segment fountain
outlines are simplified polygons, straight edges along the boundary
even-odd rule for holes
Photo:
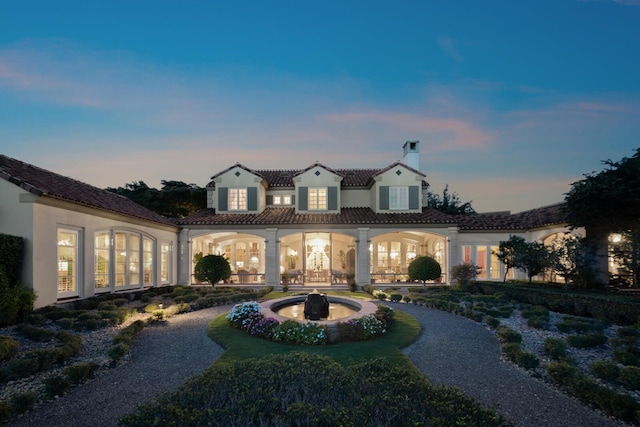
[[[354,318],[359,318],[365,315],[374,315],[378,308],[373,302],[354,298],[334,296],[328,297],[314,289],[311,293],[304,295],[298,295],[265,301],[260,304],[265,317],[272,317],[281,322],[288,320],[295,320],[300,322],[313,321],[318,324],[326,326],[330,341],[335,341],[337,337],[337,322],[345,322]]]

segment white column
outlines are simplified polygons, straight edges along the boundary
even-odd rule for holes
[[[361,286],[368,285],[371,283],[370,266],[370,258],[369,247],[370,243],[369,234],[369,228],[358,228],[357,231],[358,232],[356,240],[356,283]]]
[[[448,227],[447,249],[447,258],[445,264],[446,272],[445,270],[446,283],[450,285],[452,284],[450,276],[450,271],[452,266],[457,265],[461,263],[461,248],[459,242],[459,227]]]
[[[189,238],[189,229],[182,229],[179,234],[178,238],[177,259],[177,272],[178,284],[185,285],[191,285],[191,241]]]
[[[274,288],[280,284],[279,257],[279,249],[278,228],[266,228],[265,251],[265,286],[273,286]]]

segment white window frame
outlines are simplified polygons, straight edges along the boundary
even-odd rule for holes
[[[83,263],[81,257],[82,238],[81,229],[69,227],[59,227],[56,232],[56,237],[57,245],[56,282],[57,298],[78,297],[82,281]],[[75,262],[75,269],[74,274],[68,277],[73,277],[73,282],[74,288],[71,290],[61,291],[60,288],[61,271],[74,267],[69,265],[69,261],[61,260],[61,254],[60,249],[63,249],[67,252],[73,252],[72,262]],[[60,240],[60,233],[66,233],[74,235],[75,244]]]
[[[172,256],[172,243],[168,242],[162,242],[160,246],[160,252],[161,250],[160,259],[160,284],[166,284],[170,283],[172,275],[172,262],[171,264]]]
[[[229,188],[228,193],[228,211],[247,211],[247,188]]]
[[[408,186],[389,186],[389,210],[407,210],[409,207],[409,190]]]
[[[327,210],[328,202],[328,191],[327,187],[308,187],[308,210]]]

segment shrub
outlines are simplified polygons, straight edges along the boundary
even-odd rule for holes
[[[56,336],[56,332],[49,329],[42,328],[40,327],[22,323],[16,326],[15,331],[23,337],[33,341],[43,342],[52,341]]]
[[[92,377],[98,366],[97,364],[90,362],[80,362],[73,365],[67,367],[63,370],[63,374],[74,384],[78,384]]]
[[[451,267],[450,274],[452,279],[456,281],[458,288],[465,289],[471,281],[475,281],[480,270],[478,266],[471,263],[463,263]]]
[[[402,296],[401,294],[393,293],[389,296],[390,301],[394,302],[398,302],[402,300]]]
[[[66,317],[56,320],[55,322],[60,328],[65,329],[70,329],[74,327],[74,324],[75,320],[71,318],[67,318]]]
[[[580,334],[599,329],[602,330],[602,328],[598,327],[594,322],[587,319],[582,319],[570,316],[566,316],[562,321],[557,323],[556,326],[561,332],[568,333],[574,332]]]
[[[374,315],[366,315],[359,318],[349,320],[345,322],[339,322],[337,326],[341,341],[359,341],[371,339],[381,335],[386,332],[385,324]]]
[[[245,319],[255,313],[261,313],[262,310],[259,304],[255,301],[252,301],[234,305],[230,312],[226,317],[231,325],[237,328],[242,328],[242,324]]]
[[[120,342],[110,347],[107,352],[108,357],[113,360],[116,361],[122,358],[127,354],[129,350],[129,346],[124,343]]]
[[[620,368],[616,363],[609,361],[603,360],[599,360],[594,362],[590,366],[590,371],[597,377],[606,381],[616,381],[620,373]]]
[[[194,277],[198,280],[207,282],[213,286],[221,280],[227,280],[231,275],[231,268],[228,261],[224,256],[218,255],[206,255],[198,260],[194,268]]]
[[[520,343],[522,340],[522,335],[512,329],[505,326],[501,326],[496,329],[497,334],[499,338],[502,342],[511,343]]]
[[[10,402],[11,408],[13,413],[20,414],[28,411],[32,409],[38,399],[38,394],[32,391],[28,391],[11,396]]]
[[[549,318],[549,310],[544,306],[537,305],[537,306],[530,307],[523,310],[522,310],[521,314],[523,318],[540,317]]]
[[[591,334],[587,335],[571,335],[567,337],[567,342],[571,347],[580,348],[587,348],[596,347],[604,344],[608,341],[607,337],[601,334]]]
[[[387,294],[383,292],[377,292],[375,296],[376,296],[377,299],[381,301],[385,301],[387,298]]]
[[[57,396],[61,396],[71,387],[71,383],[65,376],[59,375],[52,375],[54,376],[47,377],[44,381],[44,389],[45,395],[49,398],[53,398]]]
[[[35,293],[31,290],[21,286],[8,284],[0,270],[0,326],[14,324],[24,315],[30,313],[33,309],[33,304],[35,300]]]
[[[8,336],[0,336],[0,362],[9,360],[13,357],[18,353],[20,347],[19,342],[15,340]]]
[[[553,362],[547,365],[546,369],[552,379],[557,383],[565,386],[571,382],[578,374],[577,368],[563,361],[558,362]]]
[[[538,329],[548,330],[549,328],[549,318],[547,317],[537,316],[533,316],[528,318],[527,323],[528,326]]]
[[[412,301],[411,297],[407,295],[403,297],[403,301],[408,304],[409,303]]]
[[[491,316],[486,316],[484,319],[485,323],[492,328],[497,328],[500,324],[500,320]]]
[[[627,366],[620,369],[619,377],[619,381],[623,384],[629,388],[633,390],[640,390],[640,367],[632,366]]]
[[[525,369],[533,369],[539,367],[540,363],[536,355],[532,353],[526,352],[520,352],[516,357],[516,363],[521,367]]]
[[[441,265],[433,258],[428,256],[418,256],[412,260],[408,267],[408,274],[411,281],[422,281],[425,286],[427,281],[440,279],[442,275]]]
[[[516,362],[519,355],[522,351],[519,343],[515,342],[508,342],[503,344],[501,348],[503,353],[507,359],[513,362]]]
[[[302,323],[292,320],[286,320],[278,325],[274,328],[272,337],[273,341],[287,344],[310,345],[324,345],[327,341],[327,337],[326,328],[317,324],[312,322]]]

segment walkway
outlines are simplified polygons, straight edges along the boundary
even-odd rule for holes
[[[563,395],[518,369],[500,360],[500,346],[494,335],[483,326],[469,320],[444,312],[403,304],[391,304],[395,309],[405,311],[419,320],[424,329],[422,336],[404,351],[432,383],[457,387],[487,405],[499,405],[499,411],[519,427],[606,427],[620,426],[572,399]],[[217,359],[225,350],[210,341],[206,334],[209,321],[219,314],[228,310],[230,306],[207,309],[170,318],[164,327],[146,328],[135,338],[130,362],[120,366],[90,382],[74,389],[62,397],[17,421],[14,426],[76,427],[81,426],[115,426],[121,416],[132,411],[137,404],[153,399],[157,393],[176,387],[189,377],[202,371]]]

